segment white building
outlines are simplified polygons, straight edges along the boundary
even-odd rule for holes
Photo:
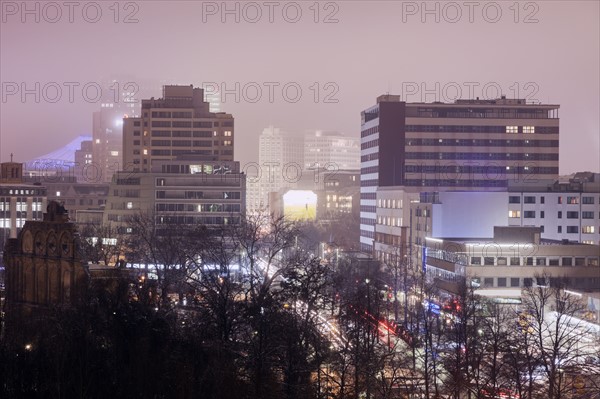
[[[287,132],[272,126],[264,129],[259,139],[259,161],[255,173],[252,172],[252,168],[248,168],[248,201],[247,206],[250,212],[269,206],[269,193],[278,191],[284,188],[292,188],[302,178],[304,147],[303,137]]]
[[[313,169],[315,168],[333,170],[360,170],[360,151],[359,140],[345,136],[337,132],[328,132],[317,130],[306,132],[304,140],[304,164],[306,169]]]

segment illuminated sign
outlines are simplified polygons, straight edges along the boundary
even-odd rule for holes
[[[283,195],[283,215],[291,220],[316,220],[317,196],[313,191],[305,190],[290,190]]]

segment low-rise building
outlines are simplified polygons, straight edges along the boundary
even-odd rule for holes
[[[140,213],[149,213],[155,216],[156,224],[200,224],[216,226],[239,223],[241,215],[245,212],[246,176],[240,172],[239,161],[219,161],[212,157],[192,156],[180,156],[174,160],[158,160],[154,162],[150,172],[118,172],[113,177],[104,214],[103,223],[125,229],[125,233],[129,233],[128,218]]]
[[[600,284],[600,266],[599,262],[600,246],[552,240],[541,239],[541,229],[537,227],[506,227],[496,226],[493,237],[478,238],[427,237],[422,247],[425,258],[421,265],[428,276],[434,280],[439,288],[450,293],[458,293],[458,284],[467,279],[479,294],[497,297],[520,298],[521,288],[535,285],[555,284],[558,280],[564,281],[569,288],[581,291],[594,291]]]

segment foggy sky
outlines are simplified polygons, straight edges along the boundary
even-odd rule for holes
[[[413,82],[433,90],[447,86],[449,96],[455,96],[452,88],[458,85],[467,99],[469,81],[477,83],[474,94],[483,98],[482,86],[498,87],[511,99],[518,88],[521,97],[535,98],[544,103],[560,104],[560,174],[589,170],[600,172],[600,128],[599,124],[600,62],[599,1],[549,1],[521,2],[517,24],[511,0],[495,2],[503,12],[497,23],[485,21],[495,17],[490,2],[483,1],[474,9],[473,22],[469,22],[468,8],[461,6],[462,16],[453,24],[454,10],[440,3],[440,23],[436,23],[432,14],[422,23],[420,9],[415,16],[402,13],[421,6],[422,2],[364,1],[319,2],[319,23],[314,23],[314,2],[298,2],[303,13],[297,24],[285,21],[282,1],[273,9],[273,23],[269,22],[268,8],[259,1],[263,15],[255,24],[243,19],[255,17],[254,11],[240,4],[240,24],[229,14],[224,24],[219,13],[207,16],[208,2],[137,1],[137,9],[122,2],[117,24],[110,2],[99,2],[103,15],[96,24],[84,20],[81,1],[69,23],[68,8],[62,6],[62,17],[55,23],[45,22],[40,3],[40,23],[30,14],[22,24],[22,9],[15,16],[7,3],[22,4],[2,1],[3,12],[0,27],[0,79],[5,87],[7,82],[26,83],[29,88],[53,82],[79,82],[70,104],[66,85],[57,103],[35,102],[32,94],[22,103],[20,95],[4,96],[0,105],[0,161],[7,161],[12,151],[17,161],[25,161],[62,146],[78,135],[92,133],[92,113],[101,106],[85,100],[80,89],[86,83],[103,81],[114,75],[134,76],[138,81],[156,85],[152,95],[160,97],[162,84],[224,83],[229,89],[254,83],[262,87],[262,97],[255,104],[229,95],[221,109],[234,115],[236,122],[235,157],[244,164],[258,159],[257,137],[268,124],[301,133],[307,129],[335,130],[359,138],[360,111],[374,104],[379,94],[401,94]],[[287,83],[302,89],[302,96],[296,104],[284,99],[281,88]],[[404,98],[409,101],[435,101],[435,93],[424,97],[421,92]],[[269,91],[264,82],[277,82],[272,104],[269,100]],[[288,7],[285,18],[295,18],[294,7]],[[133,11],[137,23],[122,22]],[[531,12],[538,23],[523,23]],[[327,14],[339,22],[323,23]],[[315,104],[315,81],[321,88]],[[327,93],[338,103],[325,103]],[[55,17],[55,10],[47,9],[49,20]],[[209,4],[221,8],[222,1]],[[94,17],[94,10],[88,9],[88,16]],[[484,16],[482,7],[487,6],[488,14]]]

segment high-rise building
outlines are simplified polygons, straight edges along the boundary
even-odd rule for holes
[[[93,150],[93,140],[86,140],[81,142],[80,148],[75,151],[74,156],[75,165],[74,168],[74,174],[77,181],[83,183],[88,182],[87,169],[92,164]]]
[[[203,89],[191,86],[181,86],[169,85],[163,87],[163,97],[158,99],[151,98],[142,101],[141,117],[123,119],[123,171],[150,171],[154,160],[170,160],[182,155],[197,155],[210,156],[217,161],[234,161],[234,118],[231,114],[210,112],[209,103],[205,101]]]
[[[109,182],[115,172],[122,169],[123,161],[122,149],[123,143],[122,135],[123,125],[123,118],[134,117],[138,116],[140,107],[135,97],[139,88],[137,84],[113,81],[107,83],[110,88],[103,97],[100,110],[93,113],[92,142],[92,160],[98,170],[97,172],[100,177],[94,183]]]
[[[258,173],[249,179],[249,194],[248,209],[257,210],[268,206],[269,200],[269,193],[278,191],[284,188],[292,187],[302,177],[304,149],[303,137],[298,135],[283,131],[279,128],[271,126],[264,129],[259,139],[259,158]]]
[[[462,190],[479,191],[506,191],[509,181],[524,181],[538,179],[556,179],[558,175],[558,162],[559,130],[558,105],[528,104],[523,99],[469,100],[457,100],[453,103],[407,103],[400,100],[400,96],[382,95],[377,98],[377,104],[361,112],[361,250],[371,252],[375,236],[377,188],[382,187],[397,186],[402,187],[408,192]]]
[[[317,131],[306,132],[304,140],[304,165],[306,169],[322,169],[326,168],[329,170],[360,170],[360,153],[359,140],[354,138],[347,137],[337,132]]]

